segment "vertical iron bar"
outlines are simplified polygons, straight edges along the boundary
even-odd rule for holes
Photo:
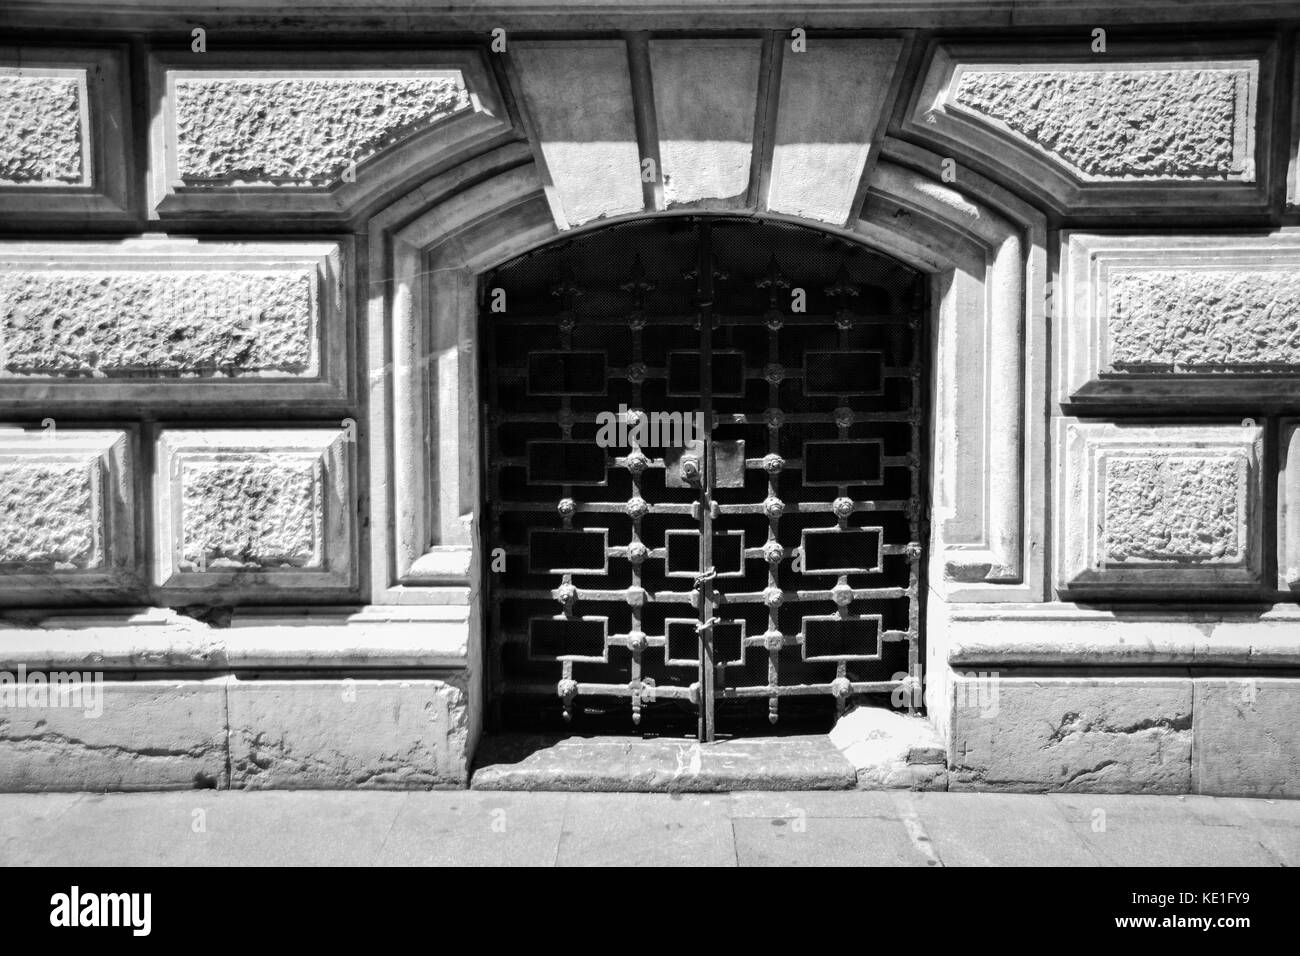
[[[701,741],[712,742],[715,737],[715,678],[713,617],[714,613],[711,488],[715,473],[714,444],[712,438],[712,307],[713,285],[710,225],[706,218],[700,225],[700,261],[697,281],[701,344],[700,387],[705,446],[700,500],[701,522],[700,560],[701,578],[701,628],[699,649],[701,666]]]

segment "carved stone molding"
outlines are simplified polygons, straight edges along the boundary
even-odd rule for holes
[[[1287,419],[1280,422],[1280,440],[1278,490],[1278,591],[1293,595],[1300,590],[1300,420]]]
[[[150,57],[150,84],[154,118],[151,133],[151,210],[155,216],[247,215],[252,208],[264,214],[313,219],[344,219],[400,193],[429,174],[512,135],[512,125],[482,53],[468,48],[425,52],[395,51],[327,55],[260,51],[202,54],[156,51]]]
[[[119,220],[133,216],[133,167],[125,47],[81,48],[24,46],[1,46],[0,59],[0,215],[45,220],[90,221]]]
[[[924,82],[917,85],[902,128],[946,156],[1009,181],[1056,211],[1075,214],[1092,210],[1165,211],[1171,208],[1265,208],[1269,182],[1269,114],[1274,52],[1268,43],[1234,41],[1217,44],[1213,59],[1190,56],[1174,45],[1114,43],[1104,56],[1092,53],[1086,44],[936,44],[930,51]]]
[[[1293,401],[1300,397],[1300,230],[1285,229],[1266,235],[1149,235],[1066,233],[1062,234],[1061,275],[1063,308],[1058,397],[1061,402],[1140,401],[1254,402]]]
[[[344,399],[349,393],[349,369],[345,314],[350,298],[351,242],[227,242],[179,239],[141,239],[112,242],[0,242],[0,397],[26,402],[127,401],[157,407],[248,401],[309,402]]]
[[[1194,599],[1215,593],[1259,593],[1263,590],[1262,429],[1252,424],[1117,424],[1058,420],[1060,467],[1058,519],[1058,587],[1072,594],[1087,592],[1121,595],[1147,593],[1157,597]]]

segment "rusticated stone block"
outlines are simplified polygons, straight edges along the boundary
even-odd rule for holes
[[[124,65],[127,55],[125,46],[57,47],[26,44],[0,47],[0,212],[25,223],[53,221],[125,220],[131,216],[132,196],[131,120]]]
[[[1199,678],[1194,681],[1194,729],[1193,782],[1196,793],[1220,796],[1300,797],[1300,729],[1295,718],[1300,706],[1300,679],[1247,677],[1243,678]]]
[[[1168,65],[1107,64],[1103,67],[1054,69],[1014,64],[960,67],[954,79],[952,104],[988,119],[1019,139],[1058,159],[1082,179],[1255,179],[1249,144],[1252,102],[1258,69],[1257,63],[1230,65],[1196,64]]]
[[[339,181],[346,171],[401,139],[469,107],[469,94],[462,76],[458,71],[430,71],[422,74],[384,75],[249,71],[225,74],[175,73],[171,78],[177,170],[185,184],[297,184],[325,186]]]
[[[343,680],[325,681],[232,681],[229,691],[231,787],[253,789],[421,789],[465,787],[467,781],[468,699],[464,687],[439,680]]]
[[[1062,267],[1065,313],[1064,357],[1068,375],[1062,400],[1086,401],[1123,396],[1218,401],[1227,396],[1264,400],[1300,394],[1300,235],[1294,230],[1281,230],[1267,237],[1135,236],[1066,233],[1063,243]]]
[[[1093,209],[1151,211],[1174,207],[1235,206],[1260,211],[1268,206],[1270,124],[1257,124],[1261,96],[1270,95],[1276,50],[1270,41],[1241,39],[1218,43],[1214,59],[1199,57],[1185,47],[1158,43],[1122,43],[1101,57],[1078,43],[935,43],[923,83],[917,87],[903,126],[921,142],[978,170],[995,170],[1062,215]]]
[[[314,52],[277,50],[213,51],[201,57],[158,49],[150,54],[150,86],[158,107],[151,133],[150,195],[158,216],[219,214],[337,221],[403,194],[428,177],[429,169],[450,168],[510,128],[509,111],[503,107],[493,75],[481,50],[461,49]]]
[[[83,681],[74,693],[68,693],[67,672],[40,675],[42,680],[56,676],[64,686],[52,697],[48,685],[23,684],[0,686],[0,697],[9,694],[17,705],[0,707],[0,791],[101,791],[224,788],[228,783],[225,700],[225,687],[221,681],[105,681],[90,672],[75,672]]]
[[[155,485],[157,524],[157,582],[166,590],[200,589],[205,603],[230,603],[241,597],[265,596],[283,590],[335,590],[354,586],[355,540],[352,483],[351,431],[338,429],[258,430],[164,430],[158,439]]]
[[[323,397],[342,393],[343,251],[334,243],[214,243],[166,239],[148,239],[122,243],[8,244],[0,247],[0,384],[25,399],[47,394],[69,397],[113,395],[147,402],[208,401],[218,397],[238,398],[251,389],[265,397]]]
[[[1260,475],[1261,429],[1255,425],[1139,426],[1067,421],[1061,425],[1060,586],[1068,590],[1127,592],[1156,591],[1167,597],[1179,585],[1196,589],[1188,594],[1261,589]]]
[[[90,141],[85,70],[26,70],[14,67],[0,67],[0,148],[0,186],[19,186],[49,184],[87,185],[90,177]]]
[[[51,418],[41,432],[0,431],[0,604],[34,603],[74,593],[129,592],[137,585],[132,440],[126,431],[61,431]]]
[[[1060,678],[1047,679],[1002,677],[995,673],[953,674],[949,789],[1055,792],[1187,793],[1191,784],[1192,718],[1192,681],[1185,679],[1112,678],[1108,679]]]

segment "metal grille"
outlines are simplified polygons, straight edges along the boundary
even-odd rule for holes
[[[745,730],[758,712],[773,724],[786,709],[802,715],[839,712],[852,696],[889,693],[918,671],[922,520],[922,343],[925,285],[918,273],[851,243],[797,226],[714,217],[622,224],[531,253],[485,276],[481,291],[484,356],[488,547],[491,692],[498,721],[538,726],[554,715],[596,729],[691,719],[702,739]]]

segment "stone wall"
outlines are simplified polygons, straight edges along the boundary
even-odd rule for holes
[[[76,34],[35,0],[0,15],[15,31],[0,60],[0,670],[103,672],[102,716],[43,705],[0,707],[0,788],[464,786],[486,703],[480,604],[477,276],[508,258],[569,234],[631,217],[715,212],[798,221],[874,247],[931,276],[933,372],[926,672],[912,675],[947,742],[953,787],[1297,795],[1300,640],[1300,210],[1295,23],[1129,25],[1102,51],[1063,7],[1050,37],[1022,23],[918,22],[821,22],[799,50],[783,23],[756,26],[726,14],[710,33],[667,12],[620,35],[581,19],[493,47],[489,24],[429,26],[410,36],[356,24],[228,20],[214,8],[204,37],[139,3]]]

